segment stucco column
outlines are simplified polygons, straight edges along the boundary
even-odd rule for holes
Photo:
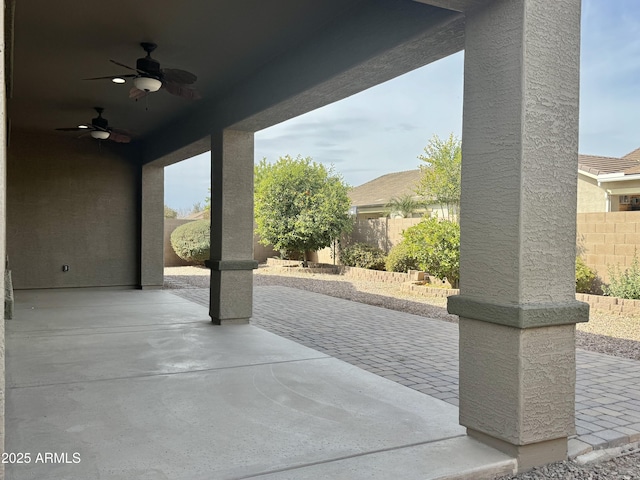
[[[575,300],[575,236],[577,175],[580,0],[497,0],[466,13],[465,75],[462,159],[461,238],[461,295],[449,299],[449,311],[460,316],[460,421],[469,434],[518,458],[520,471],[542,464],[567,458],[567,437],[574,433],[575,353],[575,323],[588,320],[588,306]]]
[[[141,166],[140,241],[140,288],[145,289],[158,289],[163,287],[164,249],[163,238],[164,232],[164,168],[150,164]]]
[[[0,292],[5,292],[5,268],[6,246],[6,181],[7,147],[8,140],[6,134],[6,104],[5,87],[0,92]],[[5,332],[4,321],[0,329],[0,453],[4,453],[5,449]],[[14,4],[6,5],[4,1],[5,14],[0,17],[0,38],[4,38],[4,24],[5,18],[13,18]],[[5,69],[5,48],[0,50],[0,66],[1,76],[4,81],[3,85],[7,86],[7,73]],[[4,464],[0,464],[0,480],[5,478]],[[4,304],[1,312],[5,311]]]
[[[253,269],[257,268],[257,263],[253,258],[253,186],[254,164],[254,132],[224,130],[213,133],[211,137],[211,247],[210,260],[207,264],[211,270],[210,313],[213,324],[248,323],[252,313],[253,277]]]

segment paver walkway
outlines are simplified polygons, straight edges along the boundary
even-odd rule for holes
[[[458,328],[456,324],[281,286],[259,286],[254,288],[254,316],[251,323],[274,333],[454,405],[458,405]],[[577,349],[576,421],[577,436],[573,443],[573,451],[581,454],[591,449],[604,448],[640,441],[640,362]],[[209,289],[178,289],[170,292],[198,303],[208,305]]]

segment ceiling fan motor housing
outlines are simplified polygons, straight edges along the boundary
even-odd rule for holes
[[[104,118],[100,116],[96,117],[97,118],[92,119],[92,126],[107,130],[108,125],[108,121]]]
[[[150,57],[145,57],[137,59],[136,66],[137,70],[144,72],[153,77],[159,78],[161,74],[160,63],[154,59]]]

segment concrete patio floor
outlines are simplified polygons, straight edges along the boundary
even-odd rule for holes
[[[190,479],[390,479],[485,478],[514,471],[515,461],[466,437],[457,420],[457,407],[251,325],[217,327],[210,324],[206,307],[163,291],[77,289],[16,292],[15,320],[6,322],[7,397],[6,402],[6,452],[30,452],[31,463],[6,465],[6,479]],[[38,454],[57,453],[53,462],[38,462]],[[280,305],[285,304],[290,292],[281,292]]]
[[[451,404],[458,406],[458,328],[456,324],[282,286],[261,286],[254,289],[255,314],[252,323],[271,332]],[[569,441],[570,458],[598,449],[610,448],[640,441],[640,361],[576,349],[576,436]],[[201,305],[208,305],[208,290],[200,288],[170,290]],[[295,298],[295,302],[285,300]]]

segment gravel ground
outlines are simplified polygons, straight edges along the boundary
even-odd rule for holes
[[[530,471],[516,475],[512,475],[496,477],[496,480],[532,480],[551,479],[574,480],[636,480],[640,479],[640,453],[637,448],[610,460],[591,463],[583,465],[570,461],[556,463],[536,468]]]
[[[337,275],[298,273],[278,268],[261,266],[254,274],[254,285],[259,286],[277,285],[291,287],[400,311],[456,323],[457,317],[446,313],[446,298],[431,298],[414,296],[400,289],[398,285],[353,280]],[[577,325],[576,344],[579,348],[632,359],[640,360],[640,318],[608,314],[592,310],[589,323]],[[497,477],[501,480],[532,480],[551,479],[574,480],[640,480],[640,451],[636,446],[609,460],[581,465],[572,461],[550,464],[522,474]],[[165,288],[207,288],[209,284],[209,270],[196,267],[170,267],[165,269]]]

